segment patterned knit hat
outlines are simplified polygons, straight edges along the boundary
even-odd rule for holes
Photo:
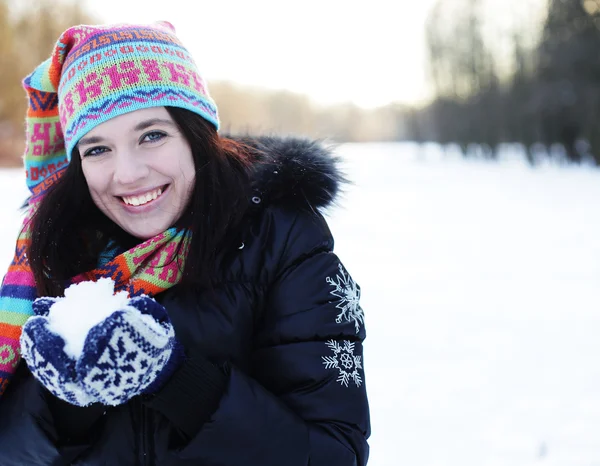
[[[65,31],[59,39],[50,57],[22,82],[29,96],[29,107],[27,117],[27,146],[24,159],[27,172],[27,182],[35,197],[42,194],[58,178],[60,170],[69,163],[73,149],[81,137],[98,125],[119,115],[144,108],[163,106],[181,107],[198,114],[219,128],[217,109],[192,58],[176,36],[174,27],[166,22],[144,25],[75,26]]]

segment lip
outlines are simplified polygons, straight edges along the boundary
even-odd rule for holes
[[[169,186],[169,184],[164,184],[151,188],[141,189],[136,191],[130,192],[123,194],[118,194],[114,196],[121,198],[124,197],[130,197],[137,196],[155,191],[155,190],[160,189],[164,190],[165,186]]]
[[[126,204],[123,200],[121,196],[117,196],[121,205],[127,212],[134,213],[144,213],[154,209],[166,196],[170,192],[171,184],[161,186],[160,188],[163,190],[159,197],[153,200],[142,205],[137,206]],[[152,190],[142,190],[132,194],[128,194],[125,196],[133,196],[142,194],[152,192]]]

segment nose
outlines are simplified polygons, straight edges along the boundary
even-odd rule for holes
[[[141,157],[126,151],[120,151],[115,158],[115,163],[113,175],[114,182],[120,185],[133,185],[147,176],[149,172],[149,168],[143,161]]]

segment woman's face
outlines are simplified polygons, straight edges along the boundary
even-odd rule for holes
[[[168,229],[180,218],[190,198],[195,178],[195,171],[191,148],[164,106],[139,110],[116,117],[95,127],[81,139],[77,145],[81,159],[83,172],[94,203],[104,214],[130,234],[141,239],[148,239]]]

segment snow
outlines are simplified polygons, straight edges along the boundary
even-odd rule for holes
[[[600,465],[600,363],[600,305],[600,170],[582,166],[565,166],[549,161],[530,169],[516,148],[506,148],[499,163],[457,157],[455,152],[444,153],[438,145],[395,144],[352,144],[339,146],[349,176],[355,183],[328,216],[336,241],[336,250],[353,279],[361,286],[367,338],[363,362],[372,415],[371,466],[587,466]],[[0,262],[9,263],[19,224],[16,209],[26,193],[19,171],[0,172],[0,188],[3,192]]]
[[[64,350],[67,355],[76,360],[80,357],[83,352],[86,338],[90,329],[103,321],[115,311],[126,308],[128,304],[128,297],[127,292],[114,293],[114,281],[109,278],[100,278],[97,282],[85,281],[70,286],[66,289],[64,298],[60,298],[51,306],[48,316],[48,326],[49,330],[61,336],[65,342]]]
[[[600,350],[600,213],[600,171],[578,166],[563,167],[550,161],[533,170],[514,149],[503,154],[501,163],[461,159],[453,152],[444,157],[439,146],[406,144],[343,145],[347,171],[356,184],[347,191],[343,209],[332,211],[331,228],[336,238],[336,249],[354,279],[361,285],[367,335],[364,360],[366,381],[371,403],[373,428],[371,466],[421,465],[506,466],[535,465],[600,466],[600,366],[596,361]]]

